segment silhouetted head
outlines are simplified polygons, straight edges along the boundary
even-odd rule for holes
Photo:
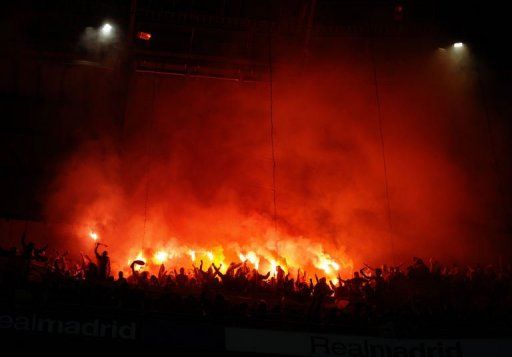
[[[422,259],[418,257],[413,257],[414,264],[419,265],[424,265],[424,263]]]
[[[359,272],[354,272],[353,276],[355,277],[353,278],[359,278]]]
[[[179,271],[181,275],[182,273],[182,276],[185,272],[185,270],[182,266]]]

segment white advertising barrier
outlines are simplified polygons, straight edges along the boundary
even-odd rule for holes
[[[502,339],[395,339],[315,333],[231,328],[225,328],[226,350],[231,351],[300,356],[339,356],[362,357],[459,357],[488,356],[496,357],[505,356],[512,357],[512,340]]]

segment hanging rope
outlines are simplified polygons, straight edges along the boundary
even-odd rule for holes
[[[394,237],[394,230],[392,222],[391,208],[389,190],[389,185],[388,172],[387,161],[385,153],[385,144],[383,132],[381,106],[379,89],[378,82],[376,62],[374,54],[374,49],[372,43],[371,54],[371,59],[372,63],[376,102],[380,141],[385,185],[385,193],[387,208],[387,217],[389,229],[390,241],[391,248],[392,254],[393,264],[396,264],[396,259]]]
[[[491,153],[491,162],[494,168],[497,181],[497,189],[503,200],[505,217],[505,225],[509,235],[512,231],[512,226],[510,222],[510,218],[512,215],[509,200],[506,191],[501,168],[499,162],[495,139],[491,114],[488,105],[488,101],[481,73],[480,67],[477,63],[476,70],[478,85],[481,97],[482,104],[486,121],[488,142]],[[490,251],[491,248],[488,237],[487,242],[487,247]]]
[[[277,210],[276,187],[276,167],[275,144],[275,133],[273,113],[273,81],[272,58],[272,12],[271,1],[269,1],[269,22],[268,45],[268,57],[269,79],[269,105],[270,133],[271,143],[272,165],[272,181],[273,203],[273,214],[274,232],[277,233]],[[277,247],[277,240],[276,243],[276,250],[278,250]]]
[[[156,95],[158,80],[155,75],[153,78],[153,85],[151,105],[151,112],[148,130],[146,148],[146,155],[147,159],[146,170],[145,196],[144,207],[144,216],[143,233],[141,243],[141,249],[144,248],[146,232],[147,221],[147,217],[149,194],[149,175],[152,158],[151,153],[152,155],[151,144],[152,143],[151,136],[153,130],[155,111],[155,107]]]

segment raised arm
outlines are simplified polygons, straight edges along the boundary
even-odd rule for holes
[[[218,268],[213,262],[212,265],[215,271],[215,274],[220,276],[222,279],[225,275],[221,272],[220,271],[220,267],[221,269],[222,265],[221,263]]]
[[[369,276],[365,273],[364,269],[365,271],[365,268],[362,268],[360,271],[361,275],[365,278],[367,279],[371,279],[371,276]]]
[[[369,264],[363,263],[364,266],[369,269],[373,271],[375,270],[375,269],[368,265]]]
[[[82,261],[82,267],[85,267],[85,258],[83,252],[80,252],[81,257]]]
[[[95,247],[94,252],[97,258],[100,259],[101,257],[101,256],[98,251],[99,243],[96,243]]]
[[[232,264],[234,265],[230,266],[230,269],[234,270],[238,268],[243,265],[243,262],[239,262],[241,263]]]

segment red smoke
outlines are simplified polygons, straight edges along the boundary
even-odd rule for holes
[[[382,43],[373,51],[366,43],[346,40],[338,51],[309,58],[308,63],[295,64],[293,59],[278,60],[274,66],[273,111],[275,126],[277,221],[278,232],[274,232],[271,152],[268,83],[253,83],[143,74],[136,74],[133,80],[121,139],[106,130],[98,140],[85,140],[60,167],[46,209],[48,219],[72,223],[74,228],[56,233],[76,248],[91,249],[89,230],[97,231],[120,267],[140,251],[151,254],[147,248],[176,250],[180,246],[214,249],[221,247],[228,263],[240,252],[263,250],[274,256],[289,254],[286,258],[306,268],[314,265],[311,251],[328,253],[334,260],[350,269],[350,263],[406,262],[415,255],[455,261],[488,260],[495,257],[493,243],[500,233],[490,211],[501,209],[485,126],[485,118],[474,72],[464,67],[452,54],[427,48],[414,49],[411,42],[396,48],[390,43]],[[379,123],[372,52],[375,58],[382,127]],[[386,162],[389,197],[389,213],[383,158]]]

